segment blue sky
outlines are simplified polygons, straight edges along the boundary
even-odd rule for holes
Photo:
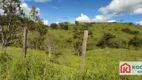
[[[29,11],[33,4],[34,5],[38,8],[38,9],[40,13],[40,17],[47,23],[54,23],[66,21],[73,22],[77,20],[77,21],[84,22],[91,22],[93,21],[98,22],[115,21],[119,21],[122,19],[124,20],[122,21],[129,22],[140,23],[142,20],[142,0],[25,0],[21,3],[23,3],[27,4],[27,8],[29,8]]]

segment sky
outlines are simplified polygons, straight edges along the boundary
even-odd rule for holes
[[[21,6],[24,10],[27,15],[28,15],[30,10],[31,10],[32,5],[34,5],[36,6],[38,11],[39,11],[39,15],[43,20],[44,24],[47,24],[63,22],[67,21],[73,23],[74,21],[85,22],[113,22],[117,21],[118,23],[121,19],[122,20],[125,22],[131,22],[142,25],[142,0],[21,0]],[[2,14],[2,10],[0,8],[0,14]]]

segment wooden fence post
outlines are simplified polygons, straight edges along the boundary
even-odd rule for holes
[[[27,27],[24,27],[23,38],[23,56],[26,57],[27,49]]]
[[[88,34],[88,30],[85,30],[84,33],[83,43],[82,48],[82,62],[81,69],[84,69],[85,58],[87,45]]]

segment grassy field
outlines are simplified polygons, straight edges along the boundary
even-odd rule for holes
[[[74,41],[73,37],[74,35],[73,30],[74,32],[73,26],[75,25],[70,24],[69,26],[69,30],[57,29],[48,29],[48,33],[43,36],[45,39],[40,47],[44,47],[44,50],[34,49],[30,49],[29,45],[32,45],[32,42],[39,43],[37,42],[39,41],[35,39],[41,38],[40,36],[33,34],[36,32],[29,31],[28,36],[28,49],[27,56],[25,59],[22,55],[22,48],[17,48],[13,46],[19,46],[21,42],[20,42],[22,38],[19,39],[15,41],[16,45],[10,45],[12,46],[7,48],[7,54],[2,54],[1,49],[0,47],[0,80],[28,80],[40,80],[142,80],[142,76],[120,76],[119,73],[119,62],[124,61],[141,61],[142,59],[142,49],[140,48],[129,48],[128,43],[124,49],[118,48],[119,49],[107,48],[108,47],[101,49],[102,48],[96,46],[96,44],[100,41],[102,37],[105,33],[109,33],[114,35],[121,40],[125,40],[127,44],[131,38],[132,39],[135,36],[142,38],[142,27],[134,25],[131,25],[127,23],[95,23],[91,25],[93,26],[89,26],[89,32],[92,32],[92,35],[89,35],[88,41],[87,50],[85,61],[85,66],[84,70],[81,70],[81,56],[73,55],[75,54],[74,45]],[[51,58],[48,57],[47,47],[48,37],[49,34],[51,35],[51,39],[54,43],[53,47],[55,47],[55,53],[54,51]],[[132,34],[124,32],[122,32],[122,29],[125,29],[128,28],[132,31],[138,31],[138,34]],[[85,25],[83,22],[80,27],[83,27],[82,24]]]
[[[122,48],[116,49],[106,48],[102,49],[96,46],[96,45],[100,40],[105,33],[110,33],[114,35],[118,38],[124,40],[128,43],[130,39],[131,39],[135,36],[142,38],[142,27],[134,25],[130,25],[125,23],[96,23],[91,25],[93,26],[88,28],[90,33],[91,30],[92,34],[93,35],[89,35],[87,51],[85,61],[85,66],[84,70],[81,70],[81,56],[78,56],[74,55],[75,51],[74,52],[73,41],[73,26],[75,25],[69,25],[69,30],[55,29],[48,29],[48,33],[50,33],[52,40],[55,41],[56,53],[59,53],[57,54],[53,53],[51,58],[49,58],[47,53],[46,50],[41,50],[31,49],[29,48],[27,53],[27,57],[25,59],[22,55],[22,48],[10,47],[8,47],[7,52],[7,54],[2,54],[1,51],[2,51],[0,48],[0,80],[24,80],[28,78],[30,80],[142,80],[142,76],[120,76],[119,73],[119,62],[122,61],[141,61],[142,59],[142,49],[131,49],[127,48],[121,49]],[[135,35],[123,32],[122,33],[122,29],[128,28],[132,31],[138,31],[139,33]],[[30,32],[28,37],[31,38],[31,36],[36,39],[37,35],[34,35],[34,33]],[[45,43],[47,39],[48,41],[48,34],[45,34]],[[29,47],[30,43],[28,40],[28,45]],[[72,42],[68,42],[69,39]]]
[[[94,49],[98,48],[96,46],[96,45],[100,40],[105,33],[110,33],[116,36],[118,39],[126,41],[127,44],[131,38],[132,39],[135,35],[136,36],[140,38],[142,38],[142,27],[140,26],[134,25],[130,25],[126,23],[96,23],[91,25],[93,26],[91,28],[89,25],[89,32],[92,32],[92,35],[89,35],[88,42],[88,47],[86,48],[91,49],[89,48]],[[60,30],[56,29],[58,30],[50,29],[48,30],[49,32],[52,36],[57,41],[59,45],[61,45],[65,48],[72,49],[73,43],[67,43],[67,40],[69,40],[73,41],[73,29],[74,25],[70,25],[69,28],[69,30],[62,30],[58,29]],[[133,31],[137,31],[140,33],[136,34],[131,34],[124,32],[122,32],[122,29],[126,29],[124,28],[128,28]],[[83,27],[82,25],[81,27]]]
[[[23,58],[22,53],[22,48],[8,47],[7,52],[7,54],[0,54],[0,80],[25,80],[26,76],[27,78],[28,76],[29,80],[141,80],[142,78],[142,76],[120,76],[119,73],[119,62],[122,61],[138,61],[142,60],[142,49],[138,50],[118,49],[96,49],[88,51],[87,50],[85,65],[85,69],[83,70],[80,69],[81,63],[81,57],[76,56],[71,54],[65,53],[61,55],[57,56],[52,55],[52,57],[53,58],[49,59],[47,54],[43,51],[28,49],[28,53],[26,58]]]

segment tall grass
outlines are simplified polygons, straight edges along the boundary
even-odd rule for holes
[[[120,76],[119,73],[119,62],[122,61],[137,61],[141,59],[142,57],[142,50],[137,50],[117,49],[98,49],[92,50],[87,52],[86,57],[85,65],[85,69],[83,70],[80,69],[81,61],[81,57],[76,56],[71,54],[63,54],[59,56],[51,57],[53,58],[49,59],[47,54],[46,54],[42,51],[28,49],[28,53],[26,58],[23,57],[21,53],[22,53],[22,50],[19,48],[10,47],[9,49],[8,47],[8,53],[6,54],[0,54],[0,80],[26,80],[24,79],[28,78],[28,80],[141,80],[142,78],[141,76]]]

